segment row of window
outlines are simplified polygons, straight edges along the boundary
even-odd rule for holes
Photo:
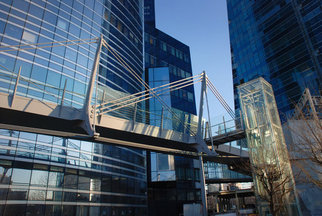
[[[119,0],[119,1],[130,13],[136,20],[139,23],[141,23],[141,19],[139,14],[140,8],[140,4],[139,6],[140,1],[130,0]]]
[[[135,152],[129,151],[123,148],[95,143],[75,140],[69,140],[55,137],[53,138],[49,136],[38,135],[38,142],[29,140],[28,139],[32,138],[36,139],[36,134],[21,132],[18,139],[19,132],[13,131],[9,131],[10,135],[8,137],[8,131],[3,130],[7,136],[0,136],[0,154],[11,156],[48,161],[75,166],[85,169],[90,169],[105,172],[110,172],[117,173],[124,176],[130,176],[143,179],[145,178],[144,156]]]
[[[251,182],[252,180],[251,176],[244,175],[240,173],[233,171],[229,170],[228,166],[224,164],[220,164],[212,162],[208,162],[204,164],[205,176],[208,179],[224,179],[243,178],[249,178]]]
[[[181,99],[185,100],[189,102],[193,102],[194,101],[194,97],[193,93],[192,93],[189,91],[182,89],[178,89],[180,90],[172,91],[171,94],[172,95]]]
[[[183,70],[175,66],[170,64],[169,66],[169,70],[170,74],[174,74],[173,75],[178,77],[179,78],[183,78],[181,79],[191,77],[192,75],[191,73]]]
[[[142,206],[134,207],[132,206],[128,207],[126,206],[122,207],[110,206],[109,204],[105,206],[87,206],[86,204],[78,205],[68,205],[70,204],[65,205],[61,203],[57,203],[56,205],[50,204],[33,204],[32,202],[21,204],[12,204],[9,202],[7,202],[7,205],[0,205],[0,215],[7,216],[28,216],[32,215],[47,216],[68,216],[75,215],[98,216],[98,215],[105,216],[131,216],[135,215],[140,216],[147,216],[147,210],[146,206]]]
[[[87,77],[83,77],[87,74],[87,70],[85,70],[81,77],[78,72],[84,70],[78,70],[83,68],[77,67],[75,72],[75,65],[70,62],[77,62],[78,65],[83,65],[86,69],[92,67],[89,65],[91,62],[88,63],[88,59],[79,53],[77,57],[77,52],[76,52],[69,48],[61,47],[53,47],[52,52],[57,53],[58,56],[64,55],[67,59],[60,59],[59,63],[67,66],[63,68],[57,68],[55,63],[51,63],[54,65],[49,65],[50,68],[57,69],[58,71],[62,71],[73,78],[78,78],[85,82],[86,78]],[[53,24],[54,26],[57,25],[56,32],[58,32],[61,37],[64,33],[75,25],[74,23],[67,23],[64,19],[60,18],[53,18],[45,20],[50,23],[54,20],[56,21]],[[43,66],[44,65],[48,65],[47,61],[39,57],[43,56],[47,56],[46,59],[58,60],[58,57],[51,55],[50,57],[50,52],[46,53],[46,49],[44,53],[43,51],[37,50],[41,56],[37,57],[34,60],[33,56],[24,53],[18,54],[25,59],[29,59],[38,63]],[[37,41],[37,36],[29,31],[22,31],[21,34],[22,39],[27,42],[31,43]],[[33,29],[33,31],[39,32],[39,26],[37,31],[33,25],[27,24],[29,29]],[[34,11],[36,7],[39,11],[44,12],[40,8],[32,4],[30,7],[31,8],[32,6]],[[50,30],[54,30],[50,24],[50,26],[46,24],[46,28]],[[42,37],[43,36],[39,36],[39,42],[48,42],[48,40],[41,41]],[[40,73],[40,77],[46,77],[46,73]],[[49,11],[45,11],[44,16],[47,14],[53,15]],[[39,21],[33,18],[32,19],[32,23],[36,23]],[[17,33],[12,32],[12,37],[16,37]],[[87,50],[83,48],[79,48],[79,52]],[[18,27],[11,25],[12,29],[17,29]],[[83,55],[88,56],[89,54],[88,50]],[[73,84],[73,82],[69,82],[67,87]],[[15,10],[15,14],[19,14],[21,13]],[[90,28],[83,28],[87,30],[90,32]],[[55,38],[57,41],[63,38]],[[72,22],[78,23],[76,19]],[[49,38],[53,38],[53,35],[50,35]],[[8,31],[10,30],[10,27],[7,27]],[[80,31],[78,27],[77,29],[79,33]],[[82,103],[83,101],[81,98],[80,102]],[[37,94],[32,96],[37,97]],[[27,19],[31,18],[29,15]],[[5,28],[3,25],[3,30]],[[86,31],[81,31],[82,33]],[[66,54],[64,53],[66,49]],[[90,36],[88,35],[87,39]],[[90,46],[87,48],[91,48]],[[90,54],[92,56],[93,53]],[[70,61],[66,60],[69,59]],[[67,38],[67,32],[66,35]],[[86,45],[81,45],[84,46]],[[38,80],[38,76],[37,77]]]
[[[156,57],[151,55],[147,53],[145,53],[145,65],[148,67],[159,66],[163,67],[162,66],[169,67],[169,72],[178,78],[181,79],[189,77],[191,77],[192,74],[189,72],[185,71],[180,68],[173,65],[166,63],[168,62],[161,61],[161,66],[160,63],[158,62]]]
[[[129,39],[132,43],[134,43],[136,47],[140,50],[141,50],[142,46],[139,40],[123,23],[123,22],[110,12],[107,10],[105,10],[104,14],[104,18],[107,22],[108,21],[116,28],[125,35],[125,37]]]
[[[163,41],[160,40],[160,41],[156,39],[156,38],[151,35],[147,33],[145,33],[145,43],[151,44],[150,45],[155,47],[159,46],[160,51],[161,50],[176,57],[181,60],[186,61],[184,62],[189,63],[190,61],[189,56],[184,52],[178,49],[177,49]],[[159,45],[158,44],[159,42]]]
[[[61,167],[51,165],[35,164],[27,163],[25,162],[0,160],[0,170],[1,178],[0,184],[11,185],[9,189],[19,189],[23,188],[24,190],[33,189],[42,191],[41,194],[51,190],[50,194],[47,194],[48,199],[57,200],[52,197],[52,190],[61,192],[64,187],[64,191],[75,192],[75,190],[81,191],[86,194],[91,193],[96,194],[98,198],[101,195],[114,195],[112,193],[120,193],[125,195],[120,197],[128,196],[129,197],[143,198],[146,190],[146,185],[145,181],[128,178],[110,174],[102,174],[94,172]],[[38,198],[35,196],[28,199],[37,200],[45,200],[46,196],[41,196]],[[0,199],[7,199],[3,196],[0,196]],[[23,200],[27,199],[28,196],[24,196]],[[104,192],[113,192],[111,193],[103,193]],[[4,190],[3,192],[8,192]]]
[[[169,202],[174,201],[172,202],[179,201],[200,201],[201,199],[201,194],[200,190],[186,189],[167,189],[164,188],[160,189],[155,189],[151,191],[150,190],[149,199],[150,199],[154,201],[165,201]]]

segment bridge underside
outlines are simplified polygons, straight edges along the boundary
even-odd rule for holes
[[[89,136],[82,127],[83,121],[81,120],[68,120],[47,116],[40,115],[18,111],[0,108],[0,128],[45,134],[50,135],[82,140],[100,142],[100,143],[118,145],[137,148],[159,152],[185,155],[198,156],[197,150],[194,146],[194,144],[190,144],[143,135],[104,127],[96,126],[96,131],[101,135],[97,137]]]
[[[251,177],[247,178],[234,178],[224,179],[226,178],[218,179],[207,179],[205,180],[207,184],[212,184],[227,183],[234,183],[247,182],[251,182],[253,181]]]

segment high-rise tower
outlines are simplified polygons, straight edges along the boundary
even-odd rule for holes
[[[321,2],[318,0],[279,0],[269,1],[227,0],[233,71],[233,77],[235,97],[235,108],[239,109],[239,104],[236,87],[240,84],[261,76],[271,83],[276,97],[277,106],[283,121],[283,114],[287,114],[291,112],[307,86],[313,94],[318,94],[321,89],[321,83],[322,79],[321,70],[321,64],[322,60],[321,51],[322,46],[321,37]]]
[[[17,89],[18,95],[55,103],[59,103],[65,88],[64,105],[79,108],[83,107],[96,49],[96,44],[86,42],[101,36],[140,77],[143,72],[143,2],[139,0],[108,0],[104,1],[96,0],[83,1],[73,0],[65,1],[43,0],[23,1],[2,0],[0,4],[0,92],[12,93],[15,83],[9,77],[17,73],[21,66],[21,80]],[[97,143],[11,130],[0,130],[0,215],[146,215],[147,204],[146,195],[146,178],[145,155],[143,151]],[[99,64],[98,87],[111,90],[105,92],[111,99],[121,94],[131,94],[142,90],[141,83],[119,63],[108,50],[103,47]],[[21,46],[26,44],[34,44],[26,50]],[[35,49],[35,46],[43,44],[47,47]]]
[[[183,213],[183,204],[201,202],[201,197],[199,169],[199,163],[189,158],[178,156],[162,154],[152,152],[147,154],[148,172],[148,179],[149,215],[178,215]],[[192,71],[189,47],[176,39],[161,31],[155,27],[155,15],[154,0],[144,0],[145,14],[145,24],[144,28],[145,34],[144,40],[145,48],[145,80],[149,83],[150,87],[156,87],[186,78],[192,77]],[[193,85],[181,89],[164,94],[161,97],[177,116],[182,121],[191,122],[196,114],[195,98]],[[149,117],[149,124],[160,126],[160,118],[154,116],[166,116],[162,122],[164,128],[184,132],[184,128],[167,110],[162,108],[161,104],[153,98],[146,106],[149,111],[157,114]]]
[[[321,7],[321,1],[317,0],[264,0],[260,1],[238,0],[227,0],[232,60],[233,77],[235,98],[235,108],[239,110],[240,104],[237,92],[237,86],[258,77],[263,77],[272,85],[274,92],[277,106],[282,123],[287,119],[288,115],[292,113],[296,104],[297,104],[306,88],[308,88],[313,95],[321,95],[322,81],[321,69],[322,57],[321,22],[322,18]],[[321,211],[321,200],[314,194],[319,194],[320,190],[313,187],[306,183],[302,185],[300,180],[297,184],[297,190],[302,200],[300,203],[303,215],[314,215]],[[287,144],[291,143],[289,138]]]

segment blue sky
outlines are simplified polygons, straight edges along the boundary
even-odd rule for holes
[[[225,99],[229,105],[233,108],[233,90],[231,66],[231,61],[227,13],[226,0],[155,0],[156,14],[156,27],[161,30],[184,43],[190,47],[192,66],[194,75],[201,73],[204,69],[208,76]],[[212,115],[213,116],[219,116],[225,112],[213,95],[208,94]],[[200,85],[196,86],[197,111],[199,108]]]

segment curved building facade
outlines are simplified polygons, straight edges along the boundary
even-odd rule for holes
[[[11,77],[17,75],[21,66],[21,77],[16,94],[49,102],[60,103],[77,108],[83,107],[97,45],[91,40],[102,35],[105,40],[122,58],[137,75],[141,76],[143,71],[143,6],[141,0],[79,0],[18,1],[2,0],[0,4],[0,92],[12,94],[16,81]],[[0,215],[146,215],[146,176],[145,153],[142,151],[102,144],[58,137],[3,129],[0,133]],[[104,47],[100,59],[98,81],[100,87],[97,91],[107,89],[106,93],[112,98],[122,94],[129,94],[140,91],[142,84]],[[35,44],[29,47],[20,45]]]

